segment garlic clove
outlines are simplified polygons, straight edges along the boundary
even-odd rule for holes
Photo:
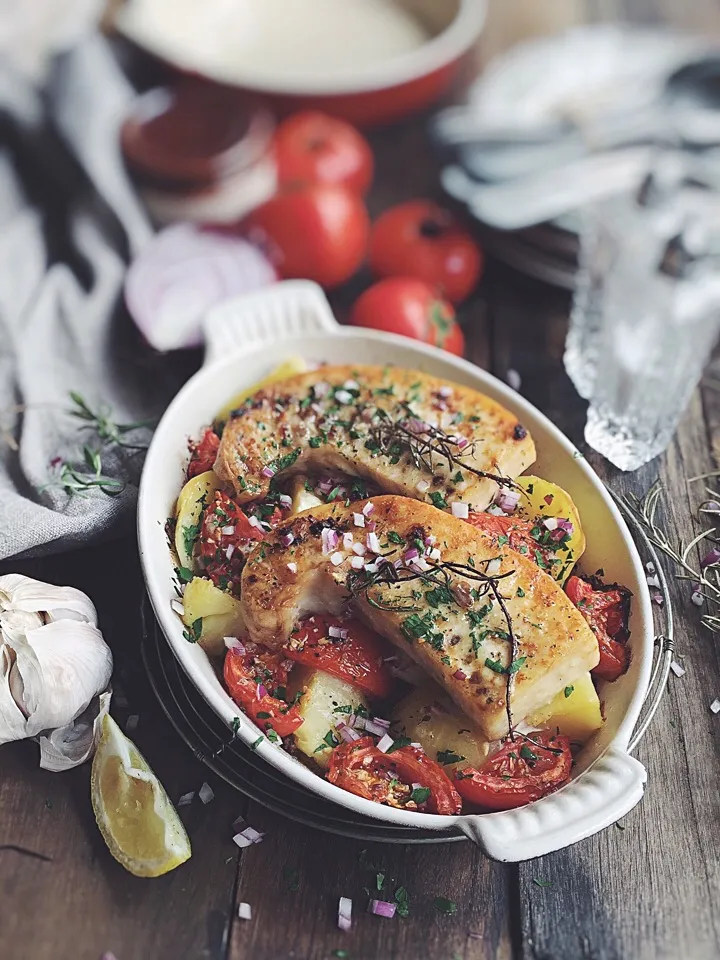
[[[108,691],[94,698],[80,716],[70,723],[38,738],[40,749],[40,768],[54,772],[58,772],[75,767],[89,759],[94,752],[101,734],[102,719],[108,712],[112,693]]]
[[[4,621],[5,611],[19,611],[33,613],[43,613],[48,621],[72,618],[82,620],[97,626],[97,614],[94,606],[88,597],[81,591],[72,587],[63,587],[47,584],[19,574],[9,574],[0,577],[0,621]]]
[[[26,718],[20,709],[10,688],[10,668],[3,667],[3,673],[0,677],[0,744],[26,738]]]

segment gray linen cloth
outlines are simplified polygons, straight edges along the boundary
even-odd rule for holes
[[[140,339],[122,305],[122,283],[127,262],[151,237],[151,228],[125,174],[117,144],[118,123],[133,93],[104,39],[94,35],[58,60],[45,92],[38,91],[0,64],[0,558],[62,551],[117,531],[132,522],[142,453],[121,452],[112,445],[102,446],[103,473],[128,481],[121,495],[112,498],[97,489],[69,496],[57,482],[57,457],[81,466],[83,442],[100,449],[96,436],[68,413],[70,390],[79,392],[94,410],[105,403],[118,423],[156,418],[180,384],[177,367],[154,354]]]

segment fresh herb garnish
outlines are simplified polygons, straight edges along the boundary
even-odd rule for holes
[[[404,544],[405,540],[398,532],[391,530],[387,534],[388,541],[395,544]]]
[[[537,886],[543,888],[551,887],[553,882],[548,881],[538,878],[533,878],[532,882]]]
[[[440,913],[451,916],[456,914],[457,910],[457,906],[455,902],[444,897],[437,897],[433,900],[433,904],[436,910]]]
[[[574,691],[574,687],[573,685],[569,685],[564,688],[564,694],[565,698],[569,698]]]
[[[387,754],[391,754],[397,750],[410,745],[412,741],[407,737],[400,737],[395,739],[385,752]]]
[[[189,642],[196,643],[200,640],[202,633],[202,625],[203,623],[202,618],[198,618],[193,621],[189,628],[183,631],[183,637]]]
[[[429,498],[435,507],[442,509],[447,508],[448,504],[443,494],[438,491],[434,491],[429,494]]]
[[[175,568],[175,574],[177,578],[180,583],[189,583],[193,578],[193,572],[189,568],[182,566]]]
[[[538,759],[537,754],[530,749],[527,745],[523,745],[520,750],[520,757],[533,764]]]
[[[464,756],[457,754],[451,750],[442,750],[437,752],[437,761],[442,764],[445,765],[462,761],[466,759]]]
[[[409,896],[405,886],[400,886],[395,890],[394,898],[396,905],[396,914],[402,917],[407,917],[409,914]]]
[[[411,794],[410,799],[419,805],[424,803],[429,799],[431,792],[430,788],[424,787],[415,787]]]

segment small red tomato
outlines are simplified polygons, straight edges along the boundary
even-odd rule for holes
[[[392,277],[377,283],[364,292],[355,303],[351,315],[351,321],[353,325],[399,334],[437,346],[459,356],[464,353],[464,337],[461,329],[455,321],[455,311],[448,302],[438,297],[428,284],[410,277]]]
[[[313,280],[327,288],[339,286],[355,273],[365,257],[369,232],[369,218],[362,199],[346,187],[327,185],[311,185],[283,191],[250,213],[241,226],[248,239],[264,251],[283,278],[301,278]]]
[[[461,302],[472,292],[482,272],[484,260],[481,249],[468,232],[463,229],[452,214],[431,201],[417,200],[392,207],[380,216],[372,228],[369,255],[371,269],[379,276],[411,276],[429,283],[453,303]]]
[[[361,195],[366,193],[371,183],[374,169],[374,158],[369,144],[356,128],[345,122],[316,111],[302,111],[291,116],[280,124],[275,134],[275,143],[279,182],[281,186],[313,183],[343,185]]]

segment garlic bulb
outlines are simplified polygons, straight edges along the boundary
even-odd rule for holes
[[[106,692],[112,672],[112,656],[98,628],[95,608],[87,596],[76,588],[55,586],[15,574],[0,577],[0,743],[34,737],[39,739],[42,767],[54,770],[66,769],[85,761],[93,752],[95,727],[108,708],[110,695]]]

